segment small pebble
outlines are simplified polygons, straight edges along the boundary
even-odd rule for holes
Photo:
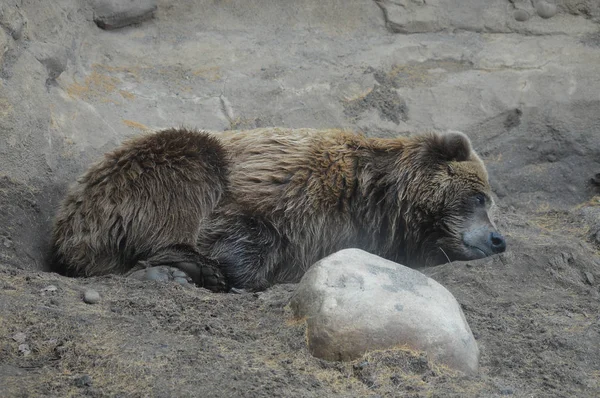
[[[28,344],[20,344],[18,348],[19,352],[24,356],[27,356],[31,354],[31,352],[30,348]]]
[[[62,358],[68,350],[68,348],[63,345],[59,345],[53,349],[56,355],[58,358]]]
[[[545,1],[541,0],[536,3],[536,10],[539,16],[545,19],[547,19],[553,17],[557,12],[557,7],[555,4],[551,4]]]
[[[557,160],[557,159],[556,155],[552,154],[550,154],[547,156],[547,160],[550,162],[556,162]]]
[[[19,332],[12,336],[12,339],[16,342],[20,344],[24,343],[26,339],[26,335],[24,333],[20,332]]]
[[[402,379],[399,375],[395,374],[391,376],[390,379],[393,385],[397,386],[402,384]]]
[[[75,379],[74,382],[75,386],[80,387],[78,388],[88,387],[92,386],[92,379],[89,375],[85,375]]]
[[[4,238],[3,240],[3,244],[6,248],[10,248],[13,247],[13,241],[8,238]]]
[[[527,145],[527,149],[529,150],[533,150],[534,149],[534,145],[530,144],[531,145]]]
[[[100,296],[98,292],[92,289],[89,289],[84,292],[83,302],[90,304],[94,304],[99,302],[100,300]]]
[[[589,284],[593,286],[595,283],[595,279],[594,275],[590,272],[586,271],[584,274],[586,278],[586,280]]]
[[[363,361],[355,365],[354,366],[355,369],[363,369],[369,365],[369,362],[367,361]]]
[[[513,389],[509,388],[504,388],[500,390],[500,394],[503,395],[510,395],[514,394],[514,393]]]
[[[514,12],[514,17],[516,21],[522,22],[526,21],[531,18],[530,17],[529,13],[525,10],[519,9]]]
[[[47,286],[42,289],[41,288],[42,293],[52,293],[57,291],[59,289],[54,285],[50,285],[48,286]]]

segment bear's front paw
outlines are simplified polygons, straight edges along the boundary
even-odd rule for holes
[[[193,286],[193,280],[183,271],[175,267],[163,266],[157,266],[140,269],[132,272],[126,276],[143,281],[152,281],[167,282],[172,281],[178,283],[183,286]]]

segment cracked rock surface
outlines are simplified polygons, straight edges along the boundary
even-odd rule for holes
[[[0,343],[0,384],[9,396],[123,395],[128,396],[404,396],[600,396],[600,326],[598,309],[600,270],[600,190],[597,181],[600,170],[600,4],[593,0],[351,0],[282,2],[273,0],[96,2],[4,0],[0,6]],[[347,365],[314,359],[305,347],[304,326],[292,323],[288,303],[294,286],[278,286],[262,294],[216,295],[170,282],[118,277],[70,279],[42,272],[52,216],[67,187],[90,163],[127,138],[149,130],[176,126],[218,130],[271,126],[354,129],[373,136],[389,136],[427,129],[450,129],[466,131],[488,168],[496,202],[495,222],[508,239],[508,251],[498,257],[424,270],[457,298],[481,350],[479,373],[469,379],[449,373],[422,353],[376,352]],[[106,30],[97,26],[98,4],[112,4],[119,20],[122,5],[141,7],[118,29]],[[103,297],[96,305],[86,305],[80,298],[88,287]],[[11,339],[19,332],[28,337],[22,343]],[[39,293],[48,284],[56,287],[55,291]],[[93,383],[75,383],[86,375]]]

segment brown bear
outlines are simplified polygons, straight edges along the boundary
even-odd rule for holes
[[[86,172],[70,190],[57,215],[52,237],[51,265],[53,270],[71,276],[87,276],[125,272],[142,267],[169,266],[183,270],[199,285],[215,291],[226,291],[231,288],[254,290],[263,289],[272,283],[298,281],[308,267],[319,259],[343,248],[355,247],[409,266],[434,265],[448,261],[475,259],[505,251],[506,243],[487,216],[492,202],[486,169],[465,135],[459,132],[435,133],[390,139],[369,137],[339,130],[328,130],[263,128],[249,131],[230,131],[216,134],[182,129],[170,129],[133,139],[110,153]]]

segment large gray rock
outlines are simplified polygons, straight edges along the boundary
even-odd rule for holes
[[[346,249],[329,256],[312,266],[302,279],[291,301],[291,306],[296,317],[305,319],[307,324],[307,340],[310,352],[317,357],[329,360],[353,360],[372,350],[400,347],[426,352],[432,359],[464,372],[472,373],[477,371],[479,352],[477,345],[460,307],[453,295],[440,284],[417,271],[357,249]]]

